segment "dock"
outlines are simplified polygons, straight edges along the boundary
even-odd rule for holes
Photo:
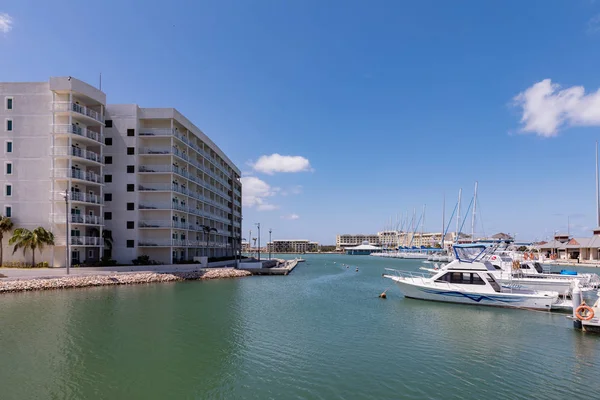
[[[271,262],[258,262],[252,264],[259,264],[263,267],[255,266],[249,266],[245,263],[240,265],[238,269],[247,271],[254,275],[287,275],[293,271],[299,262],[306,261],[304,260],[295,259],[293,260],[271,260]]]

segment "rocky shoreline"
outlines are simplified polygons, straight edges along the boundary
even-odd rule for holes
[[[57,278],[45,278],[19,279],[0,281],[0,293],[10,293],[26,291],[62,289],[117,285],[124,285],[150,283],[173,282],[188,280],[200,280],[244,277],[252,274],[247,271],[230,268],[215,268],[195,271],[181,272],[150,272],[128,273],[117,273],[106,275],[90,275],[68,276]]]

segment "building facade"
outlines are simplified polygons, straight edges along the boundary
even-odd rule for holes
[[[154,260],[167,263],[191,259],[202,256],[215,257],[231,256],[239,250],[241,241],[241,194],[240,171],[218,147],[199,129],[174,108],[141,108],[136,105],[109,105],[107,109],[106,146],[106,156],[113,158],[106,165],[106,193],[112,196],[105,218],[106,227],[117,237],[122,238],[113,247],[113,257],[118,260],[131,260],[143,254]]]
[[[352,247],[360,245],[365,241],[372,245],[379,246],[379,236],[376,234],[337,234],[336,237],[336,250],[342,250],[348,247]]]
[[[0,83],[2,133],[4,150],[0,155],[3,159],[2,190],[2,215],[12,218],[15,228],[25,228],[31,230],[41,226],[55,234],[55,245],[36,255],[36,260],[63,267],[67,261],[67,241],[69,241],[70,257],[73,264],[98,261],[103,251],[103,169],[103,142],[105,94],[92,86],[71,77],[52,78],[47,82],[15,83]],[[23,261],[23,254],[12,254],[4,239],[4,261]],[[68,196],[68,205],[64,199]]]
[[[241,249],[241,194],[240,171],[224,153],[198,128],[173,108],[155,109],[141,108],[136,105],[106,105],[106,95],[97,89],[70,76],[37,83],[0,83],[1,117],[4,148],[2,182],[3,198],[0,213],[12,218],[15,227],[31,229],[41,226],[54,232],[56,243],[35,258],[55,266],[64,266],[69,258],[71,265],[98,262],[103,256],[121,263],[130,263],[139,256],[147,255],[153,260],[167,264],[200,256],[231,256]],[[23,261],[23,256],[19,254],[12,256],[5,239],[4,259]]]
[[[307,240],[276,240],[267,243],[267,251],[270,251],[274,253],[296,253],[319,252],[319,244],[316,242],[311,242]]]

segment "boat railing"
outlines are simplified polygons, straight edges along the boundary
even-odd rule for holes
[[[432,281],[432,277],[430,273],[425,272],[409,271],[405,271],[389,268],[384,269],[391,272],[396,276],[404,278],[410,278],[414,280],[421,280],[421,283],[424,284],[434,285],[442,284],[446,285],[449,289],[465,291],[470,291],[470,290],[452,283],[445,281]]]

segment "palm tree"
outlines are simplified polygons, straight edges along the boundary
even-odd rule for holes
[[[2,266],[3,262],[3,238],[4,234],[11,231],[13,227],[13,223],[10,217],[0,216],[0,266]]]
[[[9,245],[13,245],[13,255],[17,250],[22,249],[25,256],[26,251],[30,249],[32,250],[32,263],[35,268],[35,252],[38,248],[41,253],[46,245],[54,245],[54,237],[53,233],[48,231],[42,227],[38,227],[31,231],[25,228],[16,228],[12,236],[9,241]]]
[[[111,230],[103,230],[101,235],[103,240],[104,248],[105,246],[108,250],[112,250],[113,243],[112,232]],[[90,231],[91,236],[96,237],[100,236],[99,235],[99,230],[96,228],[92,228]]]

